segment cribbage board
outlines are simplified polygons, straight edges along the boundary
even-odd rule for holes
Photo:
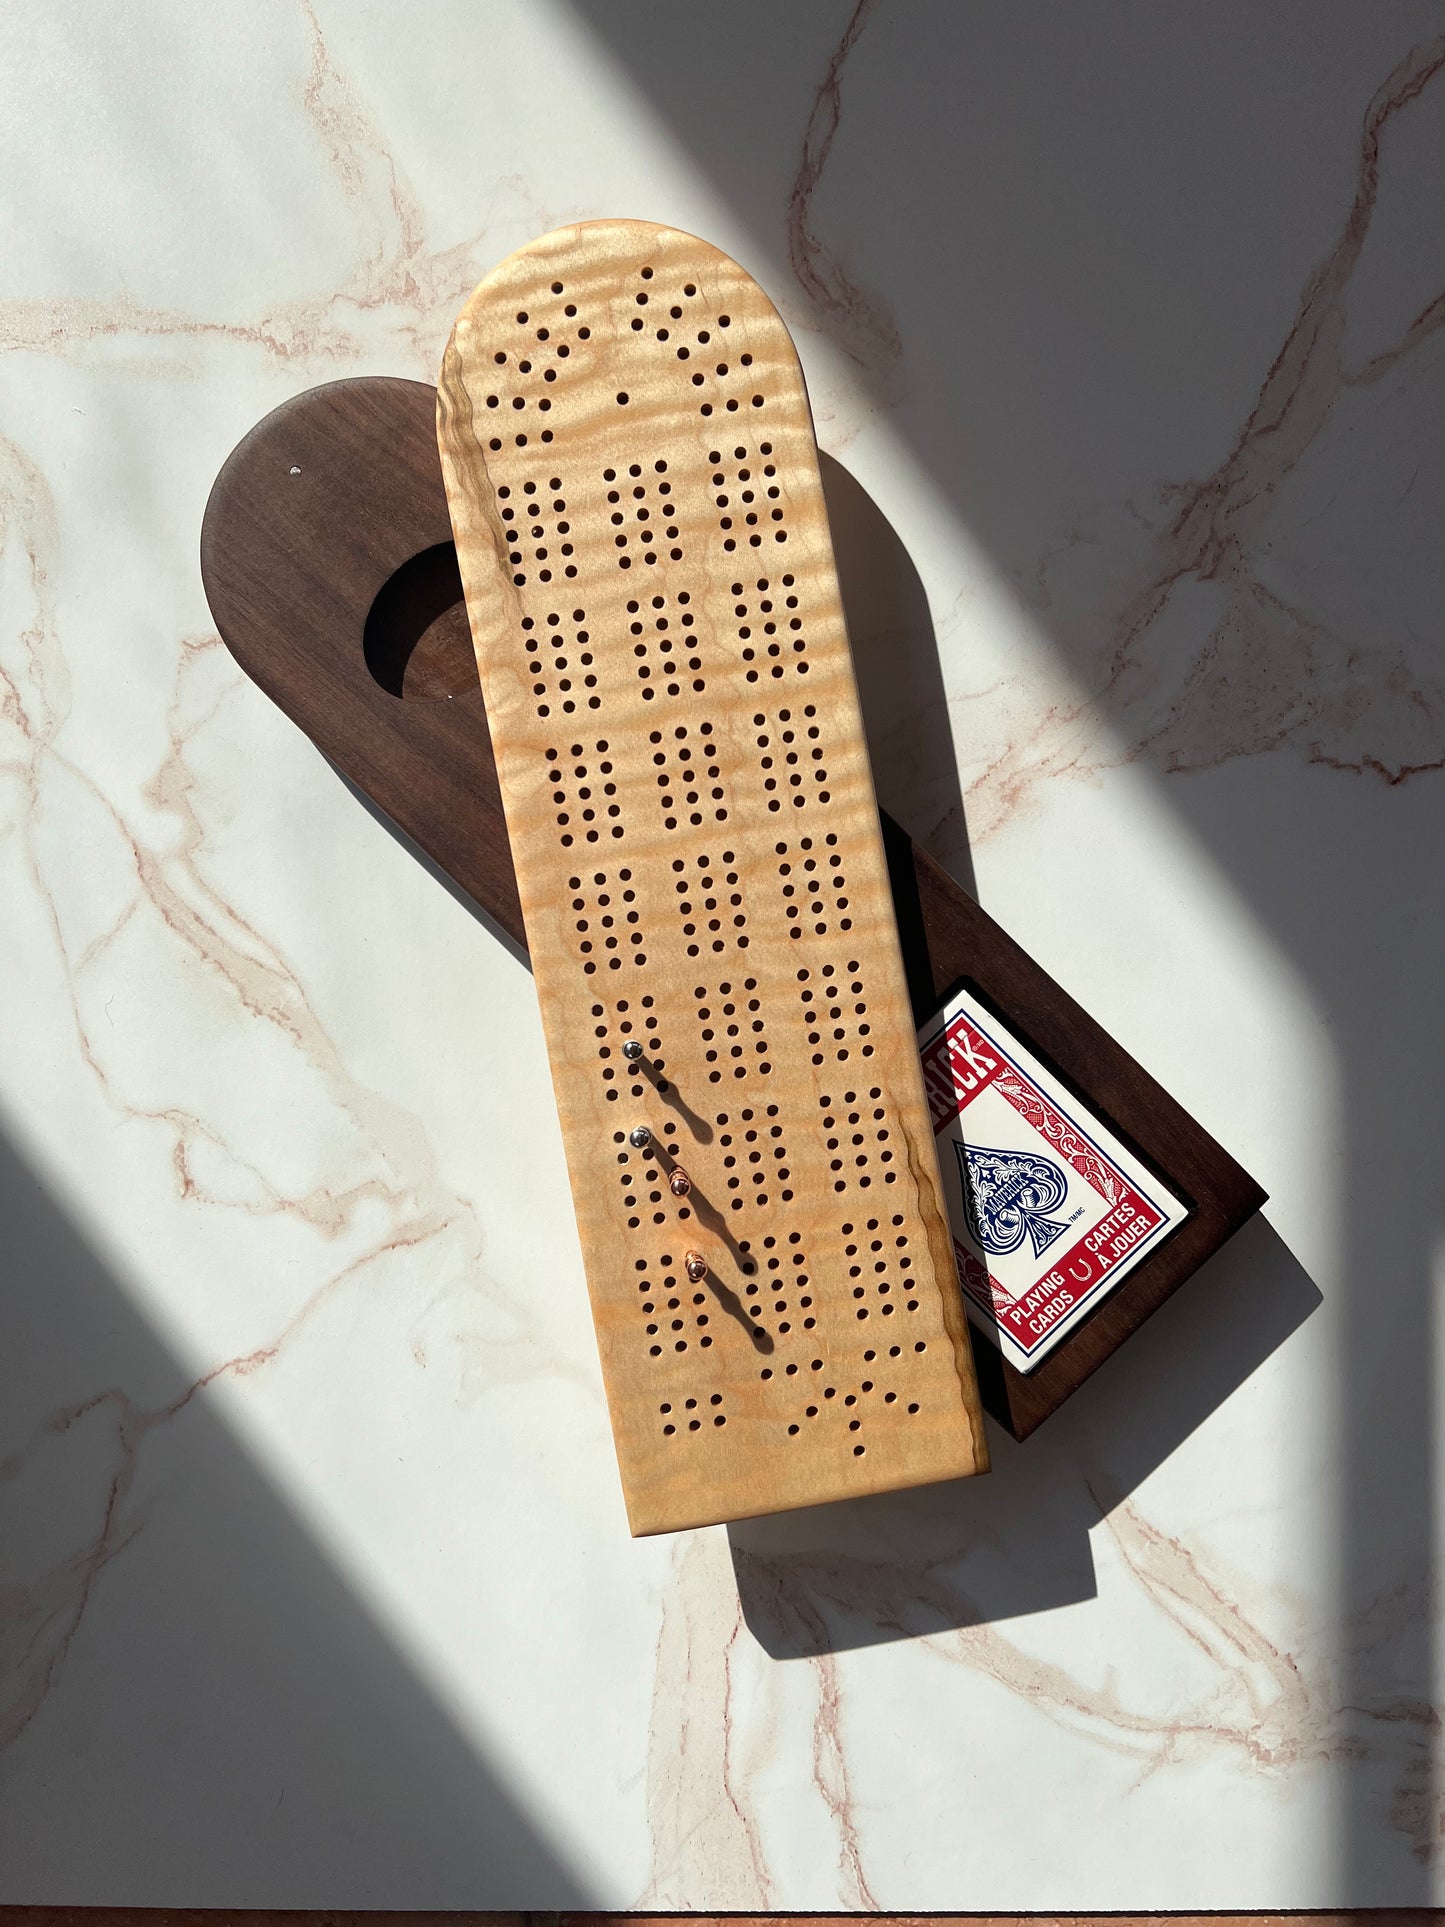
[[[480,285],[455,325],[440,379],[437,434],[544,1026],[629,1518],[635,1534],[689,1527],[970,1474],[988,1465],[973,1367],[947,1227],[803,380],[791,339],[770,302],[736,263],[691,235],[620,220],[564,228],[514,254]]]

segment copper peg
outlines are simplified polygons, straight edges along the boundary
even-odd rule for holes
[[[689,1175],[681,1165],[676,1165],[670,1173],[668,1181],[670,1190],[673,1196],[680,1198],[686,1197],[691,1192],[692,1182]]]
[[[706,1276],[708,1268],[706,1260],[701,1253],[695,1250],[689,1250],[685,1255],[684,1264],[688,1281],[694,1284],[701,1283]]]

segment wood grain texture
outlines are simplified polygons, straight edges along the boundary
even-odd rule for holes
[[[508,936],[525,945],[525,933],[480,690],[446,696],[405,669],[403,701],[369,672],[365,644],[372,609],[411,558],[451,539],[436,442],[436,392],[429,384],[365,376],[312,389],[288,401],[252,429],[222,466],[208,503],[202,535],[202,573],[217,627],[237,660],[340,769]],[[1148,1258],[1040,1370],[1021,1376],[977,1335],[974,1349],[984,1406],[1016,1439],[1025,1437],[1064,1403],[1264,1202],[1264,1193],[1234,1159],[935,862],[885,817],[883,824],[896,915],[915,1019],[921,1025],[959,982],[967,982],[1051,1068],[1195,1209],[1186,1226]],[[464,662],[472,659],[464,615],[427,606],[412,617],[421,655],[443,633]]]
[[[805,390],[793,345],[774,308],[738,265],[696,238],[640,222],[597,222],[557,231],[513,255],[479,286],[455,325],[439,382],[438,441],[555,1087],[629,1519],[635,1534],[679,1529],[967,1475],[988,1465],[969,1341],[956,1281]],[[693,1188],[677,1198],[668,1180],[681,1165]],[[687,1251],[701,1253],[706,1277],[688,1278]],[[652,1149],[629,1143],[633,1126],[651,1128]],[[622,1059],[628,1041],[644,1046],[641,1068]]]

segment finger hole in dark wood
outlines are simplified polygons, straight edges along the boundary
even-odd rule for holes
[[[477,687],[478,678],[454,544],[444,541],[411,557],[388,578],[373,602],[365,623],[363,643],[366,663],[375,682],[394,697],[407,700],[447,700]]]

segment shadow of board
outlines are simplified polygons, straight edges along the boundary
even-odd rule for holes
[[[7,1341],[0,1369],[6,1612],[0,1656],[0,1733],[6,1772],[0,1831],[4,1901],[68,1905],[340,1907],[473,1907],[584,1907],[597,1901],[549,1846],[204,1397],[167,1419],[147,1421],[182,1398],[193,1377],[135,1314],[127,1294],[0,1130],[0,1225],[4,1232]],[[116,1504],[108,1557],[96,1559],[108,1505]]]
[[[733,1525],[728,1532],[744,1621],[761,1646],[775,1659],[803,1658],[983,1625],[1094,1598],[1097,1591],[1088,1534],[1246,1381],[1319,1305],[1321,1295],[1264,1218],[1255,1217],[1150,1319],[1056,1414],[1021,1446],[989,1421],[992,1472],[984,1480],[960,1481]]]

